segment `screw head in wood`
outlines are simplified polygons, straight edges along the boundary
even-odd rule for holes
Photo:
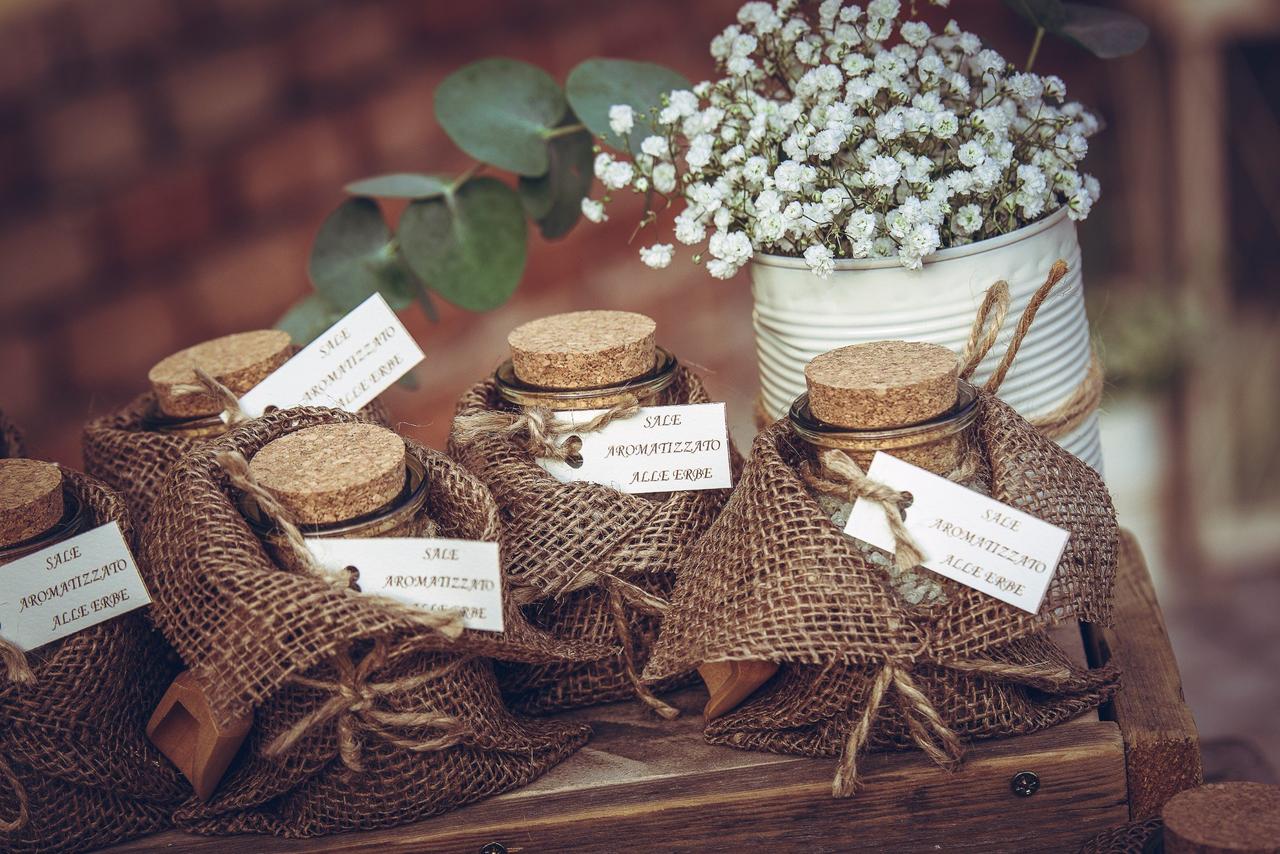
[[[482,847],[480,850],[480,854],[508,854],[508,848],[501,843],[497,842],[490,842]]]
[[[1011,780],[1011,789],[1016,796],[1023,797],[1029,797],[1035,794],[1040,788],[1040,780],[1037,774],[1031,771],[1023,771],[1014,775]]]

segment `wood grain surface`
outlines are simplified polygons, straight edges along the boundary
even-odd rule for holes
[[[1085,638],[1093,665],[1115,661],[1122,669],[1122,689],[1113,702],[1103,709],[1103,716],[1118,723],[1125,745],[1131,820],[1138,821],[1158,815],[1165,802],[1179,792],[1199,785],[1203,779],[1198,730],[1183,696],[1181,678],[1144,558],[1131,532],[1122,532],[1120,568],[1116,589],[1115,628],[1086,627]]]

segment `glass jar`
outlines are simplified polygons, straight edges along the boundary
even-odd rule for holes
[[[513,408],[530,407],[542,407],[555,411],[602,409],[612,407],[635,398],[643,406],[655,401],[674,382],[678,361],[665,347],[657,346],[654,366],[651,371],[623,382],[602,386],[571,388],[557,388],[538,386],[524,382],[517,377],[512,359],[505,361],[495,373],[495,381],[502,401]]]

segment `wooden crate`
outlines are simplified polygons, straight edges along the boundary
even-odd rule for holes
[[[1135,542],[1125,534],[1114,631],[1082,626],[1080,650],[1095,664],[1114,659],[1124,669],[1124,684],[1116,701],[1100,711],[1036,734],[973,744],[960,770],[946,774],[917,752],[871,755],[859,765],[867,787],[851,801],[830,797],[833,761],[739,751],[706,744],[701,737],[702,691],[689,690],[674,698],[685,714],[674,722],[664,722],[630,702],[569,713],[592,724],[595,733],[587,746],[532,785],[435,818],[398,828],[295,841],[264,837],[198,837],[173,831],[113,847],[111,851],[391,852],[734,851],[756,845],[763,851],[1076,851],[1084,840],[1105,828],[1155,813],[1169,796],[1200,781],[1198,740],[1147,571]],[[1024,770],[1037,774],[1041,788],[1028,798],[1013,794],[1011,779]]]

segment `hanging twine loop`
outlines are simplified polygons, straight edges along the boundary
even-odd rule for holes
[[[632,416],[640,410],[639,400],[633,395],[628,395],[626,399],[587,421],[577,425],[544,407],[528,407],[518,413],[489,411],[460,416],[454,420],[452,440],[464,446],[488,436],[503,436],[522,441],[524,449],[535,458],[565,461],[577,451],[572,444],[561,439],[576,434],[597,432],[614,421]]]
[[[30,821],[29,798],[26,789],[3,755],[0,755],[0,779],[7,783],[13,792],[18,802],[18,808],[15,816],[12,820],[0,819],[0,833],[9,834],[19,832]]]
[[[217,380],[204,369],[198,365],[193,367],[198,383],[175,384],[172,389],[175,394],[181,396],[197,394],[209,395],[219,402],[223,407],[228,424],[236,424],[250,419],[240,407],[239,397],[226,386]]]
[[[468,662],[468,658],[460,657],[440,668],[385,682],[370,681],[371,674],[388,664],[386,646],[379,641],[358,663],[354,663],[349,652],[338,653],[331,660],[338,674],[337,680],[329,681],[300,676],[290,677],[286,684],[318,690],[331,695],[329,699],[274,738],[263,750],[265,756],[275,759],[289,752],[313,729],[337,719],[338,754],[345,767],[354,772],[363,772],[362,747],[364,736],[377,737],[398,748],[414,752],[429,752],[443,750],[460,743],[468,732],[456,719],[437,711],[397,712],[380,707],[388,697],[419,693],[432,681],[446,677]],[[435,729],[435,734],[407,738],[397,733]]]
[[[226,475],[230,484],[253,497],[265,518],[269,519],[281,533],[284,541],[298,563],[307,574],[323,580],[347,594],[359,597],[388,610],[423,627],[437,632],[451,640],[459,637],[463,630],[462,613],[456,610],[428,612],[417,609],[387,597],[355,591],[351,586],[353,578],[349,571],[330,571],[316,561],[301,532],[287,511],[270,491],[261,485],[252,474],[247,459],[239,451],[222,451],[214,458]]]

